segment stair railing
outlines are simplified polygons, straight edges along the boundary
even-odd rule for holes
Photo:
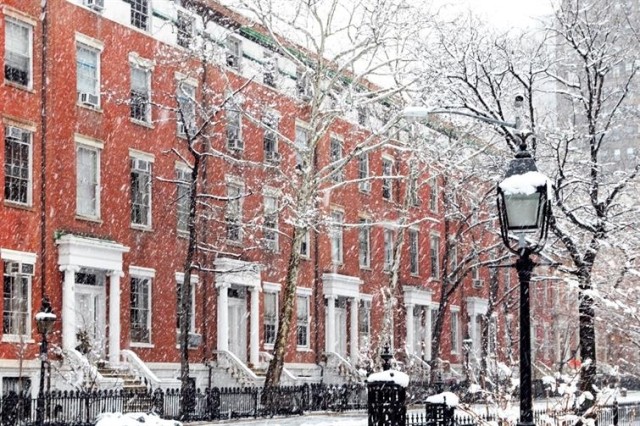
[[[154,389],[160,388],[164,389],[171,388],[176,388],[180,387],[180,381],[176,379],[160,379],[132,350],[123,349],[121,352],[121,356],[124,362],[126,363],[133,374],[143,379],[147,385]]]

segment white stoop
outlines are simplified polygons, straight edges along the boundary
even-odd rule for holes
[[[325,352],[326,360],[324,367],[325,367],[323,381],[324,383],[333,384],[358,383],[362,383],[366,375],[361,374],[349,361],[336,352]]]

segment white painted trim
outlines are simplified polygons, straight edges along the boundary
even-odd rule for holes
[[[403,289],[404,293],[404,301],[405,305],[431,306],[432,295],[431,291],[421,289],[414,287],[405,286]]]
[[[155,278],[156,271],[152,268],[134,266],[133,265],[129,267],[129,275],[132,276],[147,278]]]
[[[333,296],[337,297],[340,296],[352,298],[358,298],[360,295],[360,288],[364,283],[361,279],[357,277],[331,273],[326,273],[321,276],[323,283],[323,292],[324,296]]]
[[[232,285],[246,287],[254,287],[259,288],[261,284],[260,267],[257,263],[227,258],[219,258],[214,261],[216,272],[216,288],[223,286],[230,286]]]
[[[155,162],[155,155],[141,151],[131,148],[129,148],[129,156],[133,158],[140,159],[153,163]]]
[[[130,52],[128,56],[128,60],[130,64],[135,67],[149,70],[153,71],[156,65],[155,60],[143,58],[136,52]]]
[[[97,148],[95,149],[103,150],[104,148],[104,142],[75,132],[74,137],[74,141],[78,144],[84,145],[90,147]]]
[[[101,53],[104,49],[104,43],[97,39],[90,37],[76,31],[75,36],[76,45],[78,43],[84,44],[89,47],[97,50]]]
[[[264,292],[277,293],[281,292],[282,285],[278,283],[263,282],[262,287]]]
[[[123,260],[122,255],[129,252],[130,248],[116,242],[78,236],[71,234],[66,234],[55,241],[58,246],[58,265],[63,266],[71,265],[109,271],[122,271]]]
[[[197,89],[198,85],[198,81],[195,77],[190,77],[184,74],[179,72],[175,72],[174,77],[180,84],[186,84],[193,87],[195,89]]]
[[[296,295],[303,296],[311,296],[312,294],[312,290],[311,288],[303,287],[297,287],[296,290]]]
[[[184,281],[184,273],[182,272],[175,272],[175,280],[178,282],[183,283]],[[192,284],[198,284],[200,279],[199,280],[199,276],[193,274],[190,276],[190,280]]]
[[[25,24],[29,25],[33,27],[36,27],[38,23],[38,20],[30,15],[28,15],[23,12],[8,5],[2,6],[2,11],[5,16],[21,21]]]
[[[475,297],[467,297],[466,299],[467,305],[467,309],[470,316],[472,317],[476,315],[486,315],[488,308],[488,300],[486,299]]]
[[[18,251],[12,250],[10,249],[0,248],[0,257],[4,260],[36,265],[35,264],[37,260],[37,256],[35,253]]]

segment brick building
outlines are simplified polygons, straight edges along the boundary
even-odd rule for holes
[[[46,295],[59,319],[52,338],[52,386],[62,388],[78,382],[75,371],[81,368],[100,387],[123,385],[92,367],[107,364],[146,379],[152,386],[174,386],[180,371],[177,333],[179,288],[183,284],[192,161],[188,141],[200,130],[196,147],[208,146],[202,173],[197,178],[203,195],[199,202],[197,267],[192,271],[193,297],[189,355],[196,384],[258,384],[273,346],[291,242],[292,224],[300,215],[291,204],[302,169],[296,144],[309,140],[309,95],[305,71],[279,52],[253,24],[212,1],[62,0],[46,2],[2,0],[0,7],[0,60],[4,62],[0,101],[4,147],[0,152],[4,193],[0,207],[0,251],[4,274],[3,325],[0,347],[0,374],[7,389],[19,375],[36,378],[39,365],[36,358],[40,339],[33,319]],[[314,225],[302,242],[294,325],[286,357],[284,382],[353,380],[379,345],[382,316],[382,290],[388,285],[402,197],[410,190],[404,179],[393,178],[407,171],[407,154],[386,145],[348,162],[340,162],[385,124],[373,108],[356,108],[332,124],[317,149],[315,169],[332,171],[323,184]],[[405,234],[391,341],[400,362],[424,372],[431,355],[431,331],[440,298],[443,264],[445,196],[440,178],[423,168],[407,218],[412,225]],[[442,357],[461,372],[464,359],[463,341],[469,339],[470,350],[480,352],[483,316],[487,315],[490,278],[506,283],[483,267],[464,276],[461,290],[450,300],[444,323]],[[490,324],[492,345],[509,343],[506,310],[496,310]],[[464,257],[462,244],[453,257]],[[207,40],[203,53],[193,53]]]

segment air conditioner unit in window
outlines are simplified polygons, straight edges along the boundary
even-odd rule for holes
[[[83,92],[79,92],[79,100],[80,104],[89,105],[97,108],[99,99],[97,95]]]
[[[22,129],[15,127],[7,127],[6,130],[6,136],[10,138],[21,140],[22,140],[24,132]]]
[[[473,279],[472,286],[473,284],[473,288],[482,288],[484,284],[484,280],[480,279]]]
[[[364,181],[359,183],[359,188],[361,191],[370,192],[371,190],[371,182],[369,181]]]
[[[279,162],[281,158],[280,153],[275,151],[265,151],[265,159],[266,161],[275,162]]]
[[[190,332],[188,335],[188,347],[193,348],[199,347],[202,343],[202,335]]]
[[[243,150],[243,142],[239,134],[239,132],[234,132],[232,131],[228,133],[228,142],[227,144],[229,149],[234,150]]]
[[[136,170],[146,172],[150,171],[151,166],[151,162],[149,161],[137,158],[133,158],[135,159],[132,159],[132,168]]]
[[[104,6],[104,0],[84,0],[84,5],[97,11],[99,11],[103,10]]]

